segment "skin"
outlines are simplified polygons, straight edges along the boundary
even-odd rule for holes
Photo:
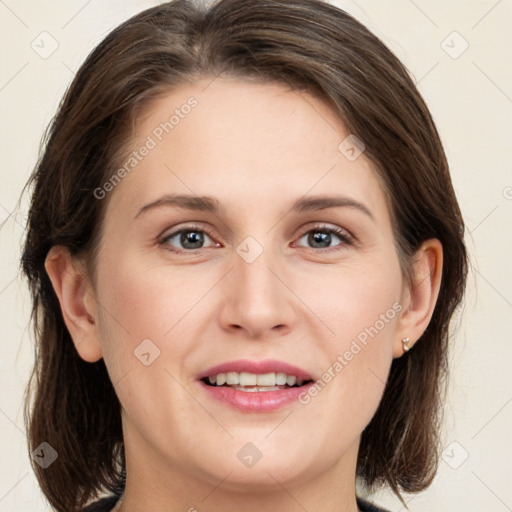
[[[321,100],[278,84],[258,84],[220,77],[180,86],[151,104],[140,119],[129,151],[139,148],[156,127],[193,95],[199,104],[110,192],[94,282],[63,247],[53,247],[45,265],[60,301],[65,321],[80,356],[91,363],[103,357],[121,403],[127,460],[127,487],[120,511],[154,510],[218,512],[276,510],[287,512],[309,510],[356,512],[354,476],[361,433],[376,411],[393,358],[403,356],[402,338],[409,337],[411,348],[429,323],[439,291],[443,250],[438,240],[426,240],[415,257],[413,282],[408,286],[402,276],[385,197],[371,164],[364,154],[350,162],[337,148],[349,134],[338,116]],[[319,379],[365,328],[373,325],[395,302],[402,308],[307,405],[295,402],[271,413],[239,412],[208,398],[195,379],[200,370],[234,359],[278,359],[296,365]],[[218,214],[169,206],[147,210],[134,219],[141,207],[169,193],[216,197],[226,211]],[[364,204],[374,217],[349,206],[289,214],[290,204],[304,196],[330,195],[335,193]],[[184,228],[205,230],[203,249],[186,248],[177,236],[160,244],[163,237]],[[353,236],[350,244],[334,235],[325,246],[304,234],[324,233],[320,226],[338,227]],[[143,339],[151,339],[161,354],[147,367],[133,353]],[[235,250],[250,235],[264,250],[252,263],[245,261]],[[263,454],[258,463],[247,469],[236,454],[249,441]]]

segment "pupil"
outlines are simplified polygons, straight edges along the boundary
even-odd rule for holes
[[[329,233],[325,233],[317,232],[310,235],[310,242],[315,243],[319,243],[323,247],[328,247],[330,244],[331,238],[331,234]]]
[[[203,242],[203,236],[199,232],[193,231],[188,231],[181,234],[181,240],[180,240],[184,247],[195,249],[196,248],[200,248]],[[191,242],[192,247],[187,244]]]

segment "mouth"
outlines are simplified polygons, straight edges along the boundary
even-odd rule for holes
[[[279,360],[266,360],[262,361],[246,360],[236,360],[212,367],[196,376],[198,382],[206,397],[223,406],[247,413],[269,413],[287,406],[296,406],[300,401],[300,396],[308,392],[308,388],[314,385],[314,377],[300,368]]]
[[[246,372],[233,372],[220,373],[199,379],[208,386],[219,388],[220,387],[226,387],[247,392],[258,392],[279,391],[284,389],[299,388],[307,385],[311,383],[313,379],[304,378],[282,372],[272,372],[263,374],[259,374]]]

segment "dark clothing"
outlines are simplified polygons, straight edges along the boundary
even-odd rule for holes
[[[372,504],[366,501],[360,500],[362,499],[357,498],[357,502],[358,506],[361,511],[362,512],[387,512],[387,511]]]
[[[113,495],[108,497],[103,498],[89,505],[82,509],[82,512],[110,512],[115,506],[120,497],[121,496]]]
[[[83,509],[83,512],[109,512],[113,509],[120,497],[115,495],[109,497],[103,498],[90,505]],[[358,498],[357,502],[359,509],[363,512],[388,512],[383,509],[377,507],[369,503]]]

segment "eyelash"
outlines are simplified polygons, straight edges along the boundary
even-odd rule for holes
[[[339,228],[325,225],[317,225],[302,234],[299,238],[300,239],[312,232],[321,232],[335,235],[342,241],[338,246],[318,249],[312,248],[315,252],[320,253],[329,252],[337,250],[341,250],[344,246],[348,246],[353,245],[354,241],[352,236],[347,233],[346,231]],[[190,232],[201,232],[206,234],[213,242],[213,237],[207,230],[202,227],[192,225],[173,232],[161,239],[158,243],[161,246],[165,246],[165,249],[176,254],[188,254],[208,248],[209,247],[203,247],[195,249],[184,249],[180,250],[172,247],[168,243],[169,240],[183,233]]]

